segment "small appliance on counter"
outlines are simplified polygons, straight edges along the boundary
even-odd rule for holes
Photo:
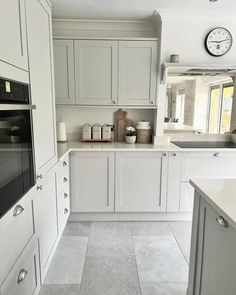
[[[57,141],[60,142],[65,142],[67,141],[66,128],[66,123],[62,121],[62,117],[61,119],[60,117],[57,130]]]
[[[151,142],[151,129],[150,122],[143,121],[139,121],[137,127],[136,126],[137,134],[137,143],[147,144]]]

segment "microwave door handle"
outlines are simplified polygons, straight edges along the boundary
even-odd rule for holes
[[[31,105],[25,104],[27,105],[21,104],[0,104],[0,111],[4,111],[19,110],[35,110],[36,108],[36,106],[35,105]]]

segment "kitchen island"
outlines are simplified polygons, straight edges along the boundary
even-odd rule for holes
[[[235,272],[236,270],[236,197],[235,193],[236,183],[236,179],[199,179],[190,181],[195,189],[194,207],[192,233],[190,263],[189,282],[187,295],[223,295],[234,295],[236,290]]]

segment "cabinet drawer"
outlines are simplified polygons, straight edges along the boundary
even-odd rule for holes
[[[59,195],[68,189],[69,183],[69,171],[68,171],[64,173],[59,177],[57,179],[57,191],[59,194]]]
[[[68,219],[70,212],[70,200],[68,196],[65,200],[63,197],[63,200],[59,206],[58,211],[58,216],[59,222],[58,220],[59,226],[59,232],[61,233],[64,229]]]
[[[217,152],[210,153],[189,153],[184,155],[182,159],[182,166],[181,181],[188,181],[192,178],[207,177],[226,177],[224,178],[231,177],[236,177],[236,153],[229,153],[223,152],[225,153]]]
[[[63,205],[67,199],[70,204],[70,196],[69,187],[69,183],[63,190],[59,195],[58,193],[58,207],[63,206]]]
[[[57,175],[59,178],[62,174],[66,173],[69,173],[69,156],[66,156],[64,159],[58,162],[57,171]]]
[[[29,295],[38,294],[38,292],[40,287],[39,282],[39,270],[38,253],[37,242],[35,238],[30,244],[24,251],[20,257],[4,282],[1,287],[1,295],[17,295],[15,294],[24,295]]]
[[[194,188],[188,183],[181,183],[180,196],[180,209],[179,207],[180,212],[191,212],[193,211],[194,193]]]
[[[26,195],[1,219],[0,228],[0,255],[1,259],[0,268],[0,283],[1,283],[20,255],[23,250],[34,234],[34,229],[32,207],[32,201],[30,195]]]

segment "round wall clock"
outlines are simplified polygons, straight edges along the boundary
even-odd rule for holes
[[[215,56],[217,57],[222,56],[228,52],[232,46],[233,40],[231,33],[226,29],[222,27],[218,27],[210,31],[207,35],[205,39],[205,47],[207,51],[210,55]]]

